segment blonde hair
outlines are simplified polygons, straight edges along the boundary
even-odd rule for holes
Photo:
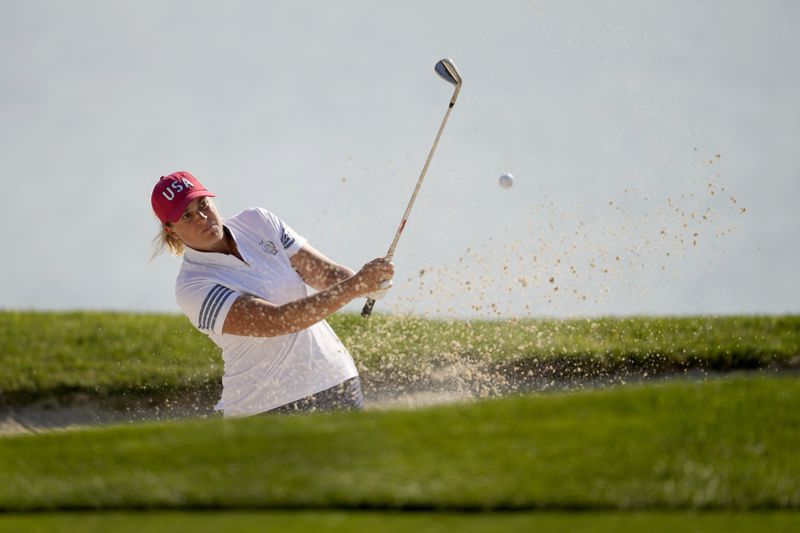
[[[161,223],[159,232],[153,240],[153,253],[150,258],[151,260],[158,256],[166,250],[168,250],[172,255],[179,256],[183,254],[185,249],[185,245],[178,236],[168,230],[171,226],[171,222],[164,222],[166,223]]]

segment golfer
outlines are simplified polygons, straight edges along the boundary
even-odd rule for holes
[[[269,412],[363,409],[364,402],[358,375],[351,355],[324,319],[355,298],[383,296],[391,285],[394,269],[391,263],[381,258],[368,262],[357,273],[328,259],[271,212],[261,208],[248,209],[231,218],[223,219],[211,198],[215,196],[188,172],[177,172],[158,179],[151,196],[152,207],[161,224],[160,232],[155,241],[155,255],[166,249],[184,258],[176,283],[176,301],[194,326],[209,337],[221,348],[224,367],[222,398],[214,410],[222,410],[225,416],[246,416]],[[307,285],[319,292],[309,296]]]

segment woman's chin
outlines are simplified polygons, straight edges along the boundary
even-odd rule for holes
[[[206,231],[193,243],[186,243],[191,247],[199,251],[217,251],[224,242],[224,236],[222,232],[210,231]]]

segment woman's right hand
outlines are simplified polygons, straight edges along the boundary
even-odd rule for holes
[[[355,286],[360,295],[367,295],[375,292],[388,290],[391,286],[391,280],[394,275],[394,264],[385,258],[377,258],[367,263],[353,276],[356,281]]]

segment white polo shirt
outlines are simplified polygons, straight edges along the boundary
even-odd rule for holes
[[[307,242],[268,210],[251,208],[223,222],[234,237],[244,262],[229,254],[201,252],[186,247],[183,263],[176,282],[177,302],[194,326],[207,335],[221,348],[224,362],[223,390],[221,400],[215,409],[224,411],[225,416],[242,416],[261,413],[333,387],[358,375],[352,357],[325,320],[299,332],[275,337],[252,337],[223,334],[222,330],[227,314],[236,298],[242,294],[256,295],[278,306],[307,296],[307,286],[290,264],[290,258]]]

